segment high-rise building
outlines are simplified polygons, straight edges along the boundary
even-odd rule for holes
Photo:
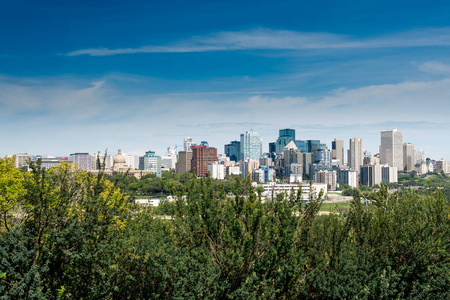
[[[341,169],[337,170],[337,183],[341,183],[346,184],[353,188],[357,187],[358,185],[358,179],[357,172],[353,170],[344,169]]]
[[[361,166],[360,171],[361,186],[362,185],[370,186],[379,185],[382,181],[382,166],[380,165],[372,165],[368,164],[370,165],[365,165]]]
[[[188,137],[184,138],[184,151],[189,151],[191,150],[191,146],[194,145],[193,142],[192,138],[191,137]]]
[[[240,159],[241,144],[240,141],[231,141],[230,144],[226,144],[224,147],[224,151],[226,156],[230,158],[231,162],[232,161],[238,162]]]
[[[142,170],[152,170],[154,174],[156,174],[157,178],[162,176],[161,171],[161,157],[157,155],[156,155],[154,151],[147,151],[143,157],[140,157],[140,165],[139,169]]]
[[[296,140],[294,141],[296,146],[297,146],[297,149],[303,152],[308,152],[307,149],[308,145],[307,147],[307,141],[301,140]]]
[[[275,170],[266,166],[261,166],[257,169],[253,169],[252,172],[252,180],[256,182],[263,183],[270,181],[275,181],[276,177],[276,173]]]
[[[319,149],[317,152],[317,163],[323,165],[330,167],[331,167],[332,158],[331,151],[330,153],[329,149]]]
[[[165,169],[174,169],[176,168],[177,156],[176,151],[174,147],[169,146],[165,154],[161,159],[162,168]]]
[[[209,165],[215,162],[218,162],[217,149],[213,147],[208,147],[201,145],[196,146],[191,146],[192,152],[191,172],[195,173],[197,177],[206,177],[208,173],[208,165]]]
[[[328,185],[330,185],[330,190],[336,190],[337,176],[337,175],[336,171],[323,170],[319,170],[319,171],[315,173],[315,182],[318,183],[324,183]]]
[[[257,161],[249,159],[246,159],[242,161],[241,162],[240,166],[241,170],[241,174],[243,178],[248,178],[246,177],[250,174],[251,177],[252,172],[254,169],[258,169],[260,165],[259,164],[259,160]]]
[[[303,164],[303,157],[302,152],[298,150],[293,140],[289,144],[284,147],[283,151],[283,155],[284,163],[285,173],[288,173],[288,169],[289,167],[292,163],[296,163]]]
[[[403,170],[407,172],[414,170],[415,162],[415,158],[414,145],[410,143],[404,143],[403,146]]]
[[[334,139],[334,141],[332,141],[332,159],[340,160],[339,161],[339,163],[340,165],[344,165],[344,142],[345,141],[341,140]]]
[[[309,178],[310,176],[310,167],[313,162],[312,157],[312,153],[304,153],[302,154],[303,158],[303,174],[308,176]]]
[[[295,130],[293,129],[280,129],[279,132],[279,136],[276,142],[276,152],[277,154],[281,154],[282,153],[285,146],[290,143],[290,142],[295,140]]]
[[[436,160],[435,168],[435,172],[439,173],[439,172],[443,171],[445,173],[450,173],[450,162],[446,161],[442,158],[441,160],[437,161]]]
[[[382,173],[382,182],[386,184],[390,183],[394,183],[398,182],[398,171],[396,167],[392,167],[385,165],[383,165],[381,169]]]
[[[193,152],[191,151],[179,151],[178,156],[178,160],[176,164],[176,173],[182,174],[186,172],[190,172],[191,170],[191,164]]]
[[[354,138],[349,140],[348,161],[348,166],[359,173],[360,167],[363,163],[363,140],[358,138]]]
[[[29,164],[29,160],[30,162],[32,158],[32,155],[27,153],[20,153],[15,155],[15,167],[18,168],[19,168],[30,165]]]
[[[78,169],[89,171],[92,170],[92,159],[91,155],[88,154],[90,153],[72,153],[74,154],[70,154],[70,156],[69,161],[73,162],[77,165]]]
[[[260,136],[257,132],[252,131],[248,131],[244,134],[240,134],[240,158],[243,160],[248,158],[252,160],[257,160],[261,157],[262,151],[262,140]]]
[[[397,167],[397,170],[403,170],[403,137],[401,132],[397,131],[397,129],[394,129],[381,132],[380,158],[380,164],[386,164],[392,167]]]
[[[416,150],[415,153],[415,162],[418,163],[426,162],[426,151],[425,151],[421,149],[420,150]]]
[[[225,166],[222,164],[217,163],[219,162],[213,162],[213,163],[208,165],[208,171],[211,177],[212,178],[220,180],[224,180],[225,178]]]

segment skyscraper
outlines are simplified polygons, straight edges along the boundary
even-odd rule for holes
[[[342,140],[336,140],[336,137],[333,142],[332,140],[332,159],[333,159],[339,160],[339,164],[341,165],[344,165],[344,141]]]
[[[358,138],[354,138],[349,140],[348,161],[348,166],[359,173],[360,169],[360,167],[363,163],[363,140]]]
[[[178,160],[176,164],[176,173],[182,174],[186,172],[190,172],[191,170],[191,164],[193,153],[192,151],[179,151],[178,156]]]
[[[206,177],[208,173],[208,165],[214,162],[218,162],[217,149],[213,147],[206,147],[201,145],[191,147],[192,151],[191,172],[195,172],[197,177]]]
[[[403,170],[403,140],[402,133],[394,129],[381,132],[380,158],[380,164],[386,164],[392,167],[397,167],[397,170]]]
[[[279,136],[276,142],[276,152],[277,154],[281,154],[282,153],[285,146],[290,143],[290,142],[295,140],[295,130],[293,129],[280,129],[279,132]]]
[[[240,139],[240,158],[241,160],[245,160],[246,158],[250,158],[251,160],[255,160],[259,161],[260,156],[261,158],[262,150],[262,140],[260,136],[257,132],[252,131],[248,131],[244,134],[241,134]]]
[[[184,139],[184,151],[190,151],[191,149],[192,144],[193,146],[193,142],[191,137],[187,137],[185,138]]]
[[[404,143],[403,146],[403,170],[407,172],[414,170],[415,164],[415,156],[414,145],[410,143]]]
[[[230,144],[225,145],[224,148],[225,155],[230,158],[231,161],[239,162],[240,158],[241,144],[240,141],[231,141]]]

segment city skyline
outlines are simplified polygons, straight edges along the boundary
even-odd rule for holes
[[[180,0],[157,3],[138,1],[127,3],[99,1],[73,4],[50,1],[5,3],[0,13],[2,45],[0,57],[0,156],[23,152],[61,156],[76,152],[113,152],[119,147],[129,154],[143,154],[150,149],[163,156],[167,147],[176,145],[182,150],[184,138],[190,136],[198,144],[205,139],[222,153],[224,145],[239,138],[240,134],[251,129],[258,132],[263,140],[263,152],[268,152],[268,143],[276,141],[280,128],[294,128],[298,140],[319,139],[331,149],[331,141],[335,138],[346,141],[355,137],[364,139],[364,149],[376,154],[380,145],[380,131],[396,128],[403,133],[403,141],[414,144],[416,150],[425,149],[429,157],[450,160],[448,132],[450,126],[446,113],[450,108],[450,59],[448,55],[450,44],[450,2],[438,1],[431,5],[422,1],[408,1],[367,3],[322,1],[311,3],[288,1],[281,3],[253,1],[242,3],[233,1],[184,3]]]

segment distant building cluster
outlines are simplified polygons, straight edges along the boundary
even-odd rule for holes
[[[176,147],[168,147],[166,153],[161,157],[151,150],[142,155],[128,155],[119,149],[116,155],[108,155],[99,153],[93,154],[78,152],[65,157],[44,156],[21,153],[8,156],[15,157],[16,168],[27,168],[30,161],[40,162],[43,168],[51,168],[65,162],[75,163],[79,168],[95,174],[101,171],[108,173],[125,173],[139,177],[152,173],[161,178],[163,170],[172,170],[177,173],[192,172],[198,177],[210,177],[221,180],[234,175],[251,178],[253,182],[261,184],[271,183],[272,192],[283,188],[272,185],[278,182],[288,187],[303,185],[311,181],[323,190],[335,190],[341,183],[355,188],[359,185],[375,186],[384,183],[394,183],[398,181],[398,172],[415,172],[420,175],[430,172],[441,172],[450,173],[450,162],[443,160],[436,161],[428,158],[424,150],[415,150],[413,144],[403,142],[403,134],[395,129],[381,131],[379,153],[372,155],[363,149],[363,138],[349,138],[347,152],[344,148],[344,140],[333,139],[330,149],[319,140],[298,140],[294,129],[287,128],[279,130],[279,135],[275,142],[269,142],[269,152],[263,153],[261,136],[253,130],[240,134],[240,138],[224,145],[224,154],[220,153],[205,140],[196,145],[191,137],[185,137],[182,151],[177,151]],[[269,189],[266,184],[263,189]]]

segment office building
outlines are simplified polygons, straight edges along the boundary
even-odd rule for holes
[[[344,142],[345,141],[341,140],[334,139],[334,141],[332,141],[332,159],[338,160],[340,162],[337,164],[341,165],[344,165]]]
[[[213,162],[213,163],[208,165],[208,170],[210,177],[216,179],[220,180],[224,180],[225,178],[225,166],[222,164],[217,163],[219,162]]]
[[[275,181],[276,179],[276,173],[274,169],[265,166],[261,166],[257,169],[253,169],[252,172],[252,181],[254,181],[260,183],[265,183],[269,181]]]
[[[191,146],[194,145],[193,141],[191,137],[187,137],[185,138],[184,139],[184,151],[189,151],[191,150]]]
[[[404,143],[403,146],[403,170],[407,172],[413,171],[414,170],[415,162],[415,158],[414,145],[410,143]]]
[[[354,138],[349,140],[348,161],[348,166],[352,169],[358,172],[359,172],[361,164],[362,166],[363,164],[363,140],[358,138]]]
[[[324,183],[330,186],[330,190],[336,190],[337,176],[337,172],[335,171],[323,170],[319,170],[315,175],[315,182],[318,183]]]
[[[241,157],[240,159],[241,144],[240,141],[231,141],[230,143],[224,146],[224,153],[225,153],[227,157],[229,157],[231,161],[237,162],[240,161]]]
[[[440,173],[442,170],[445,173],[450,173],[450,162],[444,160],[444,159],[440,159],[442,160],[436,161],[435,166],[435,172]]]
[[[15,167],[17,168],[28,167],[30,160],[31,162],[32,156],[33,155],[26,153],[20,153],[15,155]]]
[[[207,147],[203,145],[200,145],[191,147],[192,151],[192,155],[191,172],[195,173],[197,177],[206,177],[208,173],[208,165],[213,163],[218,162],[217,149],[213,147]]]
[[[378,185],[382,182],[382,166],[380,165],[362,165],[360,169],[360,177],[361,185],[371,186]]]
[[[290,143],[290,142],[295,140],[295,130],[293,129],[280,129],[279,132],[279,136],[276,142],[276,154],[281,154],[283,151],[284,147]]]
[[[78,169],[88,171],[92,170],[92,159],[91,155],[88,154],[90,153],[72,153],[74,154],[70,154],[69,161],[74,163],[77,165]]]
[[[186,172],[190,172],[191,170],[191,164],[193,153],[192,151],[179,151],[178,156],[178,160],[176,164],[176,173],[181,174],[185,173]]]
[[[262,152],[262,140],[260,136],[257,132],[252,131],[248,131],[244,134],[240,134],[240,158],[244,160],[248,158],[252,160],[259,160],[261,156]]]
[[[338,169],[337,172],[337,183],[341,184],[342,183],[347,185],[353,188],[356,188],[358,185],[359,180],[358,179],[357,173],[355,170],[343,169]]]
[[[396,167],[392,167],[387,165],[382,165],[381,169],[382,175],[382,182],[386,184],[393,183],[397,183],[398,181],[398,171]]]
[[[381,132],[380,158],[380,164],[386,164],[392,167],[396,167],[398,171],[399,170],[403,170],[404,165],[403,164],[403,136],[401,132],[397,131],[397,129],[394,129]]]
[[[142,170],[151,170],[157,177],[161,177],[162,176],[161,169],[161,157],[157,155],[156,155],[154,151],[147,151],[143,157],[140,157],[140,164],[139,169]]]
[[[241,170],[241,174],[243,178],[247,178],[247,176],[251,176],[252,172],[254,169],[258,169],[260,165],[259,164],[259,159],[258,161],[247,159],[243,161],[242,160],[240,166]]]

